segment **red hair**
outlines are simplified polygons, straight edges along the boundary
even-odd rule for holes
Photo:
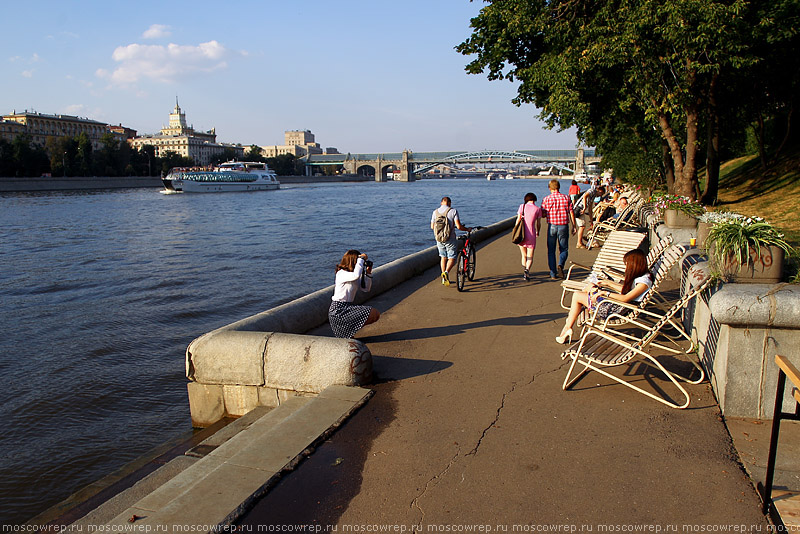
[[[652,279],[652,277],[647,266],[646,254],[640,249],[633,249],[625,254],[623,258],[626,268],[621,294],[627,294],[633,287],[634,280],[648,273]]]

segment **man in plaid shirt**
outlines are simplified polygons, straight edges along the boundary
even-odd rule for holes
[[[572,235],[576,233],[576,226],[572,203],[569,197],[559,192],[560,184],[558,180],[554,179],[548,183],[551,194],[544,198],[541,206],[545,213],[548,223],[547,250],[550,278],[552,280],[565,277],[563,268],[566,262],[568,254],[570,226]],[[555,251],[557,243],[560,251],[558,264],[556,264]]]

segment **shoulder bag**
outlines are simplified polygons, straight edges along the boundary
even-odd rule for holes
[[[523,204],[523,210],[522,215],[518,217],[512,232],[512,242],[515,244],[520,244],[524,240],[525,236],[525,226],[524,215],[525,205]]]

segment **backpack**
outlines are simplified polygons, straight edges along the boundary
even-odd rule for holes
[[[434,223],[434,232],[437,243],[438,242],[444,243],[449,241],[452,234],[450,222],[447,217],[452,208],[448,207],[447,211],[442,214],[438,210]]]
[[[574,214],[576,218],[582,216],[586,207],[586,203],[587,195],[592,191],[590,190],[584,193],[574,205],[573,208]]]

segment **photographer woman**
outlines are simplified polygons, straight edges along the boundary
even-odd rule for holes
[[[372,262],[367,263],[367,254],[362,254],[356,250],[348,250],[336,268],[334,295],[329,310],[329,322],[335,337],[342,338],[352,338],[363,326],[376,322],[380,316],[380,312],[376,309],[369,306],[352,304],[358,290],[370,291],[372,283]]]

